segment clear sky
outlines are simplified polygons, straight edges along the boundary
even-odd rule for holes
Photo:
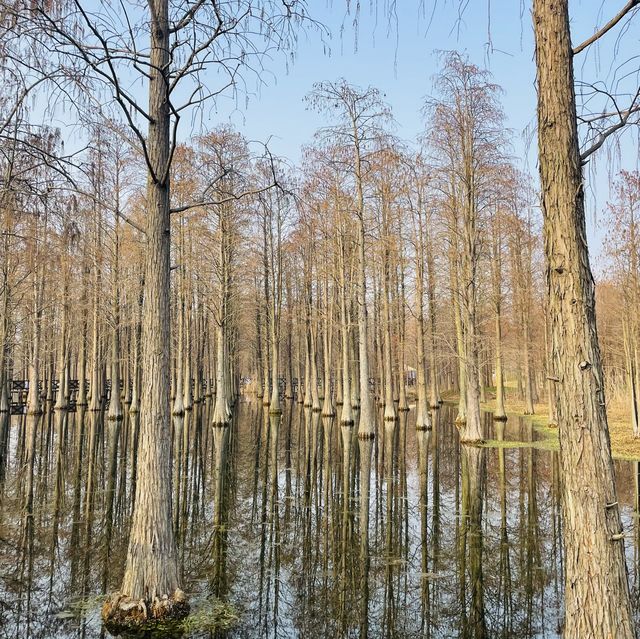
[[[213,126],[217,122],[229,120],[250,139],[264,140],[270,137],[273,151],[294,161],[299,159],[301,146],[311,140],[315,130],[324,123],[322,117],[306,109],[303,99],[315,81],[343,78],[357,85],[374,85],[383,91],[398,123],[397,135],[411,142],[423,129],[420,110],[424,97],[430,93],[432,77],[437,70],[437,50],[455,49],[466,52],[472,61],[489,68],[504,90],[503,101],[509,127],[513,129],[513,154],[522,159],[521,166],[535,175],[535,72],[530,0],[437,0],[434,9],[432,0],[408,0],[397,0],[391,24],[385,7],[390,0],[362,0],[357,32],[353,28],[353,8],[357,0],[351,0],[352,12],[347,16],[345,0],[309,0],[310,14],[330,28],[329,52],[318,34],[311,29],[301,34],[295,59],[289,64],[276,55],[268,65],[270,73],[263,76],[265,83],[248,102],[235,106],[231,100],[221,100],[206,125]],[[611,32],[604,43],[577,60],[576,73],[577,77],[607,79],[615,75],[617,62],[628,52],[637,52],[640,29],[636,18],[635,31],[629,30],[619,39],[621,28]],[[605,23],[623,3],[609,0],[572,0],[571,5],[573,39],[575,44],[589,36],[596,26]],[[602,232],[597,226],[598,213],[607,201],[610,176],[605,152],[601,152],[597,172],[591,179],[589,230],[593,255],[599,254]],[[629,142],[624,145],[616,163],[631,170],[637,167],[637,144]],[[458,18],[460,4],[465,4],[463,14]]]

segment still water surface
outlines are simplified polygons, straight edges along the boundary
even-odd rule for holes
[[[394,425],[380,423],[377,439],[360,442],[356,431],[287,402],[282,418],[269,417],[256,402],[241,402],[230,428],[210,428],[206,403],[174,421],[174,518],[185,585],[195,614],[189,637],[559,637],[562,612],[562,543],[557,452],[536,447],[536,432],[521,420],[499,425],[486,416],[492,439],[504,439],[509,445],[481,448],[460,446],[453,420],[456,413],[446,405],[435,414],[433,432],[415,431],[413,410]],[[47,414],[40,419],[12,416],[8,442],[0,443],[0,637],[101,637],[99,610],[102,594],[116,589],[121,581],[132,501],[137,419],[128,415],[123,423],[105,422],[99,413]],[[639,571],[638,462],[617,462],[616,468],[632,588],[637,601]]]

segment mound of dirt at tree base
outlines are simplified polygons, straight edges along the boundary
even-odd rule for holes
[[[102,617],[105,627],[114,636],[151,636],[161,630],[163,637],[180,637],[183,633],[181,621],[187,617],[190,611],[190,607],[183,590],[177,589],[171,597],[166,596],[149,601],[132,598],[117,592],[108,597],[102,608]]]

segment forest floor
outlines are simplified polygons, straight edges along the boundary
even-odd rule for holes
[[[634,438],[628,409],[624,404],[610,403],[607,407],[608,420],[613,457],[617,459],[632,460],[640,460],[640,439]],[[558,427],[550,427],[548,423],[548,406],[546,402],[534,404],[535,414],[531,415],[524,415],[524,401],[517,399],[515,389],[506,389],[505,408],[508,418],[516,418],[520,417],[531,423],[541,437],[541,441],[536,442],[537,446],[543,448],[558,448]],[[480,405],[482,409],[488,411],[495,411],[495,398],[492,392],[493,389],[488,389],[487,395],[489,399]],[[448,402],[457,402],[457,393],[445,393],[442,398]]]

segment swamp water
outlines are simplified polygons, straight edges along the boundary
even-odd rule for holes
[[[492,440],[504,439],[509,444],[478,448],[459,445],[452,407],[435,412],[433,432],[414,431],[415,411],[402,415],[394,427],[380,423],[376,440],[359,441],[355,430],[286,402],[282,419],[267,415],[255,401],[240,401],[231,427],[208,427],[209,405],[199,405],[184,417],[173,417],[174,520],[183,572],[183,588],[190,593],[193,614],[184,632],[184,637],[556,637],[561,630],[563,577],[558,453],[535,444],[536,432],[521,420],[498,425],[485,415]],[[0,443],[0,638],[101,637],[100,611],[102,593],[117,589],[124,569],[128,524],[132,504],[137,417],[127,415],[123,423],[105,421],[100,414],[56,412],[39,417],[11,416],[8,440]],[[615,463],[634,601],[638,600],[640,533],[638,518],[638,462]]]

